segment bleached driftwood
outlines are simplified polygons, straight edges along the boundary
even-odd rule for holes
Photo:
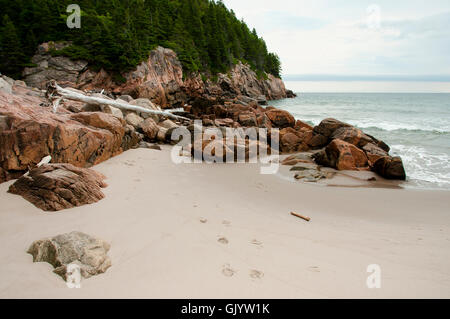
[[[49,154],[48,156],[44,157],[36,166],[37,167],[39,167],[45,164],[47,164],[51,162],[52,158]],[[28,176],[31,169],[29,168],[28,172],[27,172],[22,176]]]
[[[46,94],[47,98],[56,99],[55,95],[59,97],[53,102],[53,108],[55,113],[62,98],[96,105],[107,105],[121,109],[125,110],[152,114],[159,115],[178,120],[190,120],[184,117],[175,115],[169,112],[156,110],[152,110],[148,109],[138,106],[129,104],[124,101],[122,102],[115,100],[109,100],[101,98],[96,97],[88,96],[63,88],[58,85],[56,81],[53,80],[49,83]]]

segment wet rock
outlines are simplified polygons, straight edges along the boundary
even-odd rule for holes
[[[289,98],[294,98],[298,96],[291,90],[286,90],[286,97]]]
[[[102,240],[80,232],[73,232],[60,235],[50,238],[46,238],[33,242],[27,252],[33,256],[33,262],[46,262],[50,264],[55,268],[53,272],[60,276],[66,281],[69,276],[70,265],[76,265],[80,268],[81,274],[85,279],[100,274],[105,273],[111,265],[111,259],[107,254],[110,249],[110,244]]]
[[[368,143],[362,148],[363,150],[366,154],[372,166],[379,158],[389,156],[388,152],[387,152],[378,146],[372,143]]]
[[[32,169],[29,174],[23,176],[10,186],[9,193],[20,195],[37,207],[45,211],[58,211],[66,209],[94,203],[104,198],[104,195],[101,189],[107,186],[104,182],[105,177],[101,174],[89,169],[83,168],[78,168],[70,164],[46,164],[42,166]]]
[[[373,166],[373,170],[381,176],[387,179],[400,180],[406,180],[406,174],[401,157],[394,157],[386,156],[380,158],[375,162]]]

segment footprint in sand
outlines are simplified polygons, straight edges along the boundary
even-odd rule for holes
[[[229,242],[227,238],[223,237],[222,237],[218,239],[218,242],[222,244],[227,245]]]
[[[222,223],[224,226],[229,227],[231,226],[231,222],[226,220],[225,219]]]
[[[308,270],[312,272],[318,272],[316,273],[320,272],[320,270],[318,266],[310,266],[312,267],[308,267]]]
[[[227,277],[232,277],[236,272],[237,271],[233,269],[229,264],[225,264],[224,266],[223,264],[222,274]]]
[[[250,272],[250,277],[253,279],[262,279],[264,277],[264,273],[260,271],[253,269]]]
[[[260,249],[263,248],[263,243],[255,239],[251,241],[251,244],[256,246],[256,247]]]

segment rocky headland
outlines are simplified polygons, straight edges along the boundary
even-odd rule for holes
[[[133,71],[123,75],[126,80],[122,85],[114,82],[111,75],[103,70],[93,72],[85,62],[52,55],[53,51],[63,48],[65,44],[43,43],[32,60],[38,66],[24,69],[24,81],[15,81],[4,76],[0,97],[0,182],[19,177],[35,166],[44,157],[50,155],[53,163],[66,163],[81,167],[90,167],[129,149],[138,147],[157,148],[154,144],[174,143],[172,133],[178,126],[193,131],[192,121],[201,120],[203,132],[215,128],[225,133],[226,128],[265,128],[269,137],[267,144],[260,144],[255,137],[243,136],[231,147],[215,138],[204,134],[199,142],[193,139],[187,147],[188,153],[207,148],[223,148],[225,160],[227,154],[241,148],[245,149],[246,159],[253,143],[271,152],[270,137],[273,132],[279,135],[279,151],[283,154],[309,153],[311,163],[340,170],[352,170],[373,171],[385,178],[404,180],[406,176],[401,159],[389,155],[390,147],[383,142],[350,125],[334,119],[324,119],[316,128],[296,119],[288,112],[267,105],[267,100],[294,97],[293,93],[285,88],[283,81],[270,75],[260,80],[250,68],[240,63],[227,74],[219,74],[216,81],[203,79],[200,75],[184,77],[181,65],[173,51],[159,47],[152,52],[149,58]],[[114,100],[152,110],[182,106],[184,110],[175,113],[190,121],[173,121],[164,116],[117,109],[110,105],[94,105],[64,98],[57,112],[52,112],[51,103],[44,89],[48,84],[50,79],[78,93],[110,101]],[[295,157],[291,157],[284,164],[296,166]]]

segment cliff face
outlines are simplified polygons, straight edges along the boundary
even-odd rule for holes
[[[181,106],[193,99],[201,96],[233,98],[237,96],[246,96],[260,100],[262,95],[269,100],[285,98],[289,96],[282,80],[270,75],[265,79],[259,79],[255,72],[246,65],[240,63],[236,65],[226,74],[219,74],[214,82],[208,79],[204,81],[200,75],[190,76],[183,79],[183,71],[182,66],[174,51],[160,47],[151,52],[148,60],[143,62],[134,70],[122,75],[125,80],[123,84],[116,84],[113,80],[112,75],[103,70],[95,72],[90,69],[85,61],[74,61],[65,57],[53,57],[50,53],[51,49],[58,50],[64,48],[63,44],[45,43],[39,46],[37,53],[33,58],[33,62],[38,66],[31,68],[26,68],[23,73],[25,81],[28,85],[40,88],[44,88],[47,81],[54,78],[59,83],[81,89],[104,89],[119,94],[131,95],[135,98],[149,98],[153,102],[165,108]]]

